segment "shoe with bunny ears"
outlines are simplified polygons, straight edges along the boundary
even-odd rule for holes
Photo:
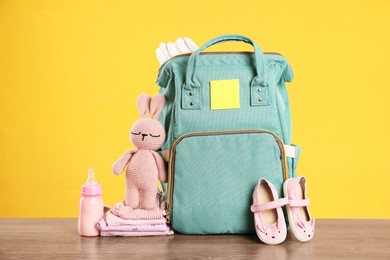
[[[308,205],[310,204],[310,200],[307,198],[306,191],[306,179],[303,177],[296,177],[285,180],[283,187],[284,194],[288,199],[289,203],[286,207],[287,214],[290,227],[291,230],[296,239],[302,242],[307,242],[311,240],[314,235],[315,219],[311,215],[308,209]]]
[[[288,203],[288,200],[285,198],[279,199],[277,192],[273,184],[265,179],[260,179],[254,190],[252,197],[253,199],[253,205],[251,206],[251,210],[254,214],[254,218],[256,233],[261,241],[266,244],[273,245],[280,244],[285,240],[287,235],[287,231],[286,224],[283,212],[282,207]]]

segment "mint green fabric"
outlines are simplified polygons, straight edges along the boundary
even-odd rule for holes
[[[185,88],[186,75],[189,56],[179,56],[168,61],[160,68],[157,83],[160,87],[160,92],[166,96],[166,105],[159,118],[167,130],[167,141],[161,150],[169,149],[173,141],[181,135],[188,132],[245,129],[266,129],[274,132],[281,137],[285,144],[291,144],[291,122],[289,101],[285,83],[292,80],[293,74],[288,62],[283,56],[274,54],[265,54],[263,57],[267,70],[266,74],[269,91],[270,106],[251,106],[251,92],[250,85],[255,76],[253,67],[254,61],[253,54],[244,53],[240,54],[223,54],[201,55],[198,60],[195,78],[203,90],[199,93],[194,92],[195,96],[200,93],[203,107],[198,110],[189,110],[181,104],[189,104],[193,98],[189,96]],[[236,79],[240,79],[240,97],[241,109],[210,111],[209,80]]]
[[[287,61],[283,56],[276,54],[263,54],[261,48],[249,38],[239,35],[224,35],[210,40],[191,55],[175,57],[163,64],[159,71],[157,83],[160,87],[159,92],[166,96],[166,105],[160,115],[159,119],[166,129],[167,139],[161,150],[166,150],[170,149],[174,141],[184,134],[195,132],[203,132],[250,129],[262,129],[270,131],[279,136],[284,144],[291,144],[291,121],[289,100],[285,82],[290,82],[294,76]],[[252,199],[247,197],[256,184],[255,180],[267,176],[279,191],[281,191],[282,176],[271,170],[267,173],[266,169],[276,167],[277,160],[262,161],[262,166],[258,162],[259,158],[268,158],[268,150],[260,147],[268,147],[263,140],[241,139],[236,137],[235,142],[229,140],[228,143],[237,147],[246,147],[245,157],[232,151],[231,157],[241,156],[243,162],[236,171],[227,171],[224,179],[213,179],[213,174],[223,174],[218,169],[218,164],[212,165],[203,163],[201,155],[206,155],[220,163],[219,159],[228,156],[225,152],[228,147],[221,142],[214,143],[215,147],[211,147],[204,143],[202,138],[193,139],[193,143],[201,142],[202,146],[198,145],[194,148],[179,149],[176,154],[172,222],[174,226],[186,233],[242,233],[249,232],[252,223],[250,219],[251,215],[248,211],[243,211],[249,204]],[[210,110],[210,80],[239,79],[240,89],[240,109]],[[228,41],[240,41],[251,44],[254,49],[253,53],[246,52],[240,53],[205,54],[200,52],[213,45]],[[237,193],[232,197],[237,197],[237,204],[228,204],[229,200],[216,202],[212,198],[210,189],[205,188],[208,183],[221,184],[217,189],[227,186]],[[181,201],[182,197],[188,196],[191,189],[202,191],[209,204],[215,203],[216,210],[206,206],[202,212],[200,206],[191,208],[186,203],[198,203],[194,201]],[[200,215],[207,215],[211,218],[206,221],[213,223],[198,229],[193,228],[200,222],[191,224],[191,216],[198,210]],[[211,219],[220,209],[230,216],[226,223],[219,219]],[[245,179],[245,192],[232,189],[238,185],[236,176],[241,176],[240,180]],[[287,159],[289,177],[294,175],[293,160]],[[203,176],[199,181],[181,181],[190,175]],[[190,163],[183,151],[193,155],[197,159]],[[234,207],[238,207],[241,216],[239,221],[239,215],[231,215]],[[236,167],[235,164],[225,161],[226,169]],[[234,223],[237,227],[228,226],[228,223]],[[188,229],[184,228],[186,224],[192,227]],[[258,151],[251,146],[259,146]],[[210,166],[213,170],[205,171]],[[258,173],[250,176],[250,172]],[[206,199],[201,203],[207,203]],[[223,224],[218,224],[220,220]]]
[[[278,187],[283,185],[282,167],[279,148],[273,136],[265,133],[257,133],[255,134],[242,134],[210,136],[197,136],[184,138],[177,146],[176,150],[174,191],[173,200],[172,225],[176,231],[186,234],[233,233],[254,233],[253,215],[250,211],[253,189],[261,176],[265,178]],[[278,193],[281,195],[281,188]]]

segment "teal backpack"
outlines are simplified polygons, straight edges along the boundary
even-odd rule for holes
[[[169,154],[168,171],[168,184],[164,187],[167,205],[167,217],[175,231],[185,234],[235,234],[255,232],[253,214],[250,210],[253,189],[261,177],[273,183],[281,196],[284,179],[295,176],[295,169],[300,151],[299,147],[291,145],[291,121],[289,101],[285,82],[290,82],[294,76],[286,59],[278,53],[263,53],[260,47],[248,37],[237,35],[222,35],[207,42],[192,54],[176,56],[161,66],[156,83],[160,86],[160,92],[166,96],[166,104],[159,118],[167,133],[167,139],[161,150],[163,155]],[[201,53],[207,48],[216,44],[230,41],[239,41],[251,44],[255,52]]]

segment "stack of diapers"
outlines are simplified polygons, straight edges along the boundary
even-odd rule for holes
[[[143,209],[133,209],[127,206],[122,202],[119,203],[112,207],[102,219],[96,224],[97,228],[100,232],[100,236],[154,236],[171,235],[174,233],[166,223],[165,212],[164,207],[165,209],[162,190],[158,194],[155,207],[149,210]]]

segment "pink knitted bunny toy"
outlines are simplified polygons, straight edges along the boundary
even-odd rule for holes
[[[135,122],[130,133],[130,140],[137,148],[128,151],[119,158],[113,165],[112,170],[114,174],[118,175],[123,172],[127,164],[126,179],[126,196],[125,205],[134,209],[138,208],[151,209],[156,206],[156,196],[158,189],[158,179],[162,182],[166,182],[166,174],[165,163],[162,158],[155,150],[161,147],[165,140],[165,132],[164,128],[157,118],[165,104],[165,98],[162,94],[157,94],[151,98],[148,94],[140,94],[137,100],[138,109],[142,118]],[[147,117],[150,112],[151,118]]]

